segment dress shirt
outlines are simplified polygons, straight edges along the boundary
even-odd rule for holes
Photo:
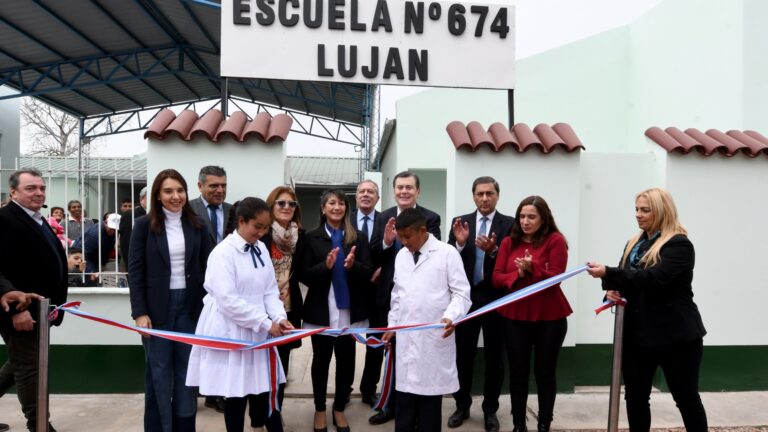
[[[367,215],[368,219],[368,240],[370,241],[371,236],[373,231],[373,225],[375,213],[375,209],[368,214],[364,214],[361,210],[358,209],[357,214],[357,227],[360,232],[363,232],[364,219]]]
[[[32,219],[40,225],[42,226],[43,225],[43,221],[41,213],[29,209],[18,203],[17,201],[13,200],[13,202],[26,212]]]

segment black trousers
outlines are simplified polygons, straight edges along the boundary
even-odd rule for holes
[[[38,333],[39,325],[36,323],[34,331],[17,331],[13,329],[3,329],[1,333],[7,348],[8,360],[0,369],[0,396],[4,396],[15,383],[19,401],[26,420],[27,429],[35,430],[36,426],[37,404],[37,391],[38,375],[37,371],[38,355]]]
[[[484,413],[491,414],[498,410],[502,384],[504,376],[503,353],[504,339],[503,317],[495,312],[490,312],[474,319],[467,321],[456,327],[456,340],[457,366],[460,388],[453,396],[458,410],[469,410],[472,403],[471,393],[475,359],[480,332],[483,332],[485,363],[483,398],[482,408]]]
[[[265,426],[268,432],[282,432],[283,430],[281,415],[279,411],[274,411],[271,416],[267,417],[269,410],[269,392],[265,392],[257,395],[249,395],[246,397],[227,397],[225,400],[225,410],[224,414],[226,429],[227,432],[242,432],[244,428],[246,406],[249,402],[260,412],[262,417],[266,418]]]
[[[442,420],[442,395],[432,396],[428,396],[396,391],[395,394],[398,394],[395,410],[395,432],[410,432],[418,430],[420,432],[435,432],[441,430]]]
[[[326,411],[327,387],[330,363],[334,352],[336,357],[335,395],[333,405],[334,411],[343,411],[351,395],[355,366],[355,341],[351,336],[330,337],[332,336],[313,335],[311,338],[313,353],[311,368],[312,383],[315,407],[316,411]]]
[[[556,370],[558,355],[567,331],[567,320],[565,318],[554,321],[522,321],[505,319],[505,328],[510,378],[510,392],[513,420],[515,424],[524,423],[528,394],[528,386],[531,354],[533,353],[534,363],[534,373],[537,389],[539,410],[538,414],[539,422],[546,423],[551,422],[553,417],[553,411],[556,395]]]
[[[701,338],[687,342],[656,347],[642,347],[633,342],[631,337],[625,338],[622,360],[622,370],[625,387],[625,396],[629,426],[631,431],[648,431],[651,425],[650,398],[653,377],[657,368],[661,367],[667,384],[681,414],[686,430],[690,432],[707,431],[707,418],[698,390],[699,371],[703,353],[703,342]]]
[[[364,368],[360,384],[360,392],[364,395],[375,395],[382,372],[382,368],[385,351],[383,347],[376,348],[366,347],[366,351]],[[369,323],[370,327],[386,327],[387,323],[388,309],[380,307],[370,312]],[[387,405],[384,409],[394,409],[396,405],[397,395],[396,391],[391,394]],[[381,338],[384,333],[373,333],[367,335]],[[390,349],[394,349],[394,339],[392,345]]]

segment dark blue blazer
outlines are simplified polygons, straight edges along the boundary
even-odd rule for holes
[[[170,288],[171,269],[168,242],[164,227],[161,233],[155,233],[150,229],[149,216],[143,216],[135,220],[130,246],[128,268],[130,284],[130,295],[132,315],[133,319],[148,314],[154,326],[164,324],[167,317],[167,310]],[[194,320],[198,318],[203,306],[202,300],[206,292],[203,286],[208,257],[212,248],[207,230],[204,226],[200,228],[194,228],[186,218],[182,216],[182,224],[185,240],[185,269],[187,301]]]
[[[468,223],[469,234],[466,244],[460,253],[466,274],[471,286],[470,296],[472,301],[471,311],[483,306],[490,302],[499,298],[508,293],[506,290],[497,289],[492,286],[491,278],[496,260],[496,254],[485,254],[483,265],[483,272],[484,278],[477,285],[473,284],[475,269],[475,258],[478,250],[475,245],[477,226],[477,210],[471,213],[460,216],[461,223]],[[488,235],[495,233],[498,247],[505,236],[509,235],[515,218],[496,212],[488,230]],[[448,244],[456,246],[456,239],[451,228],[449,234]],[[450,223],[452,225],[456,218]]]

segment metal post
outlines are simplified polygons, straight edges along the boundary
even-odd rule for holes
[[[48,317],[50,301],[47,297],[39,301],[38,330],[39,341],[38,370],[37,406],[36,431],[48,431],[48,381],[49,343],[50,327],[48,321]]]
[[[228,117],[228,108],[229,88],[229,84],[228,77],[223,77],[221,89],[221,111],[225,119]]]
[[[612,368],[609,402],[608,432],[614,432],[618,431],[619,414],[621,391],[621,374],[624,318],[624,306],[619,304],[615,310],[615,319]]]
[[[514,89],[509,89],[508,92],[508,112],[509,128],[511,129],[514,125]]]

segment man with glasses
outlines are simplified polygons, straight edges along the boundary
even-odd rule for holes
[[[201,195],[197,198],[190,200],[190,205],[208,231],[212,242],[214,246],[223,240],[225,230],[229,221],[229,215],[232,205],[226,202],[227,179],[225,170],[221,167],[215,166],[205,166],[200,170],[197,184]],[[224,412],[224,397],[206,396],[204,406],[216,409],[219,412]]]

